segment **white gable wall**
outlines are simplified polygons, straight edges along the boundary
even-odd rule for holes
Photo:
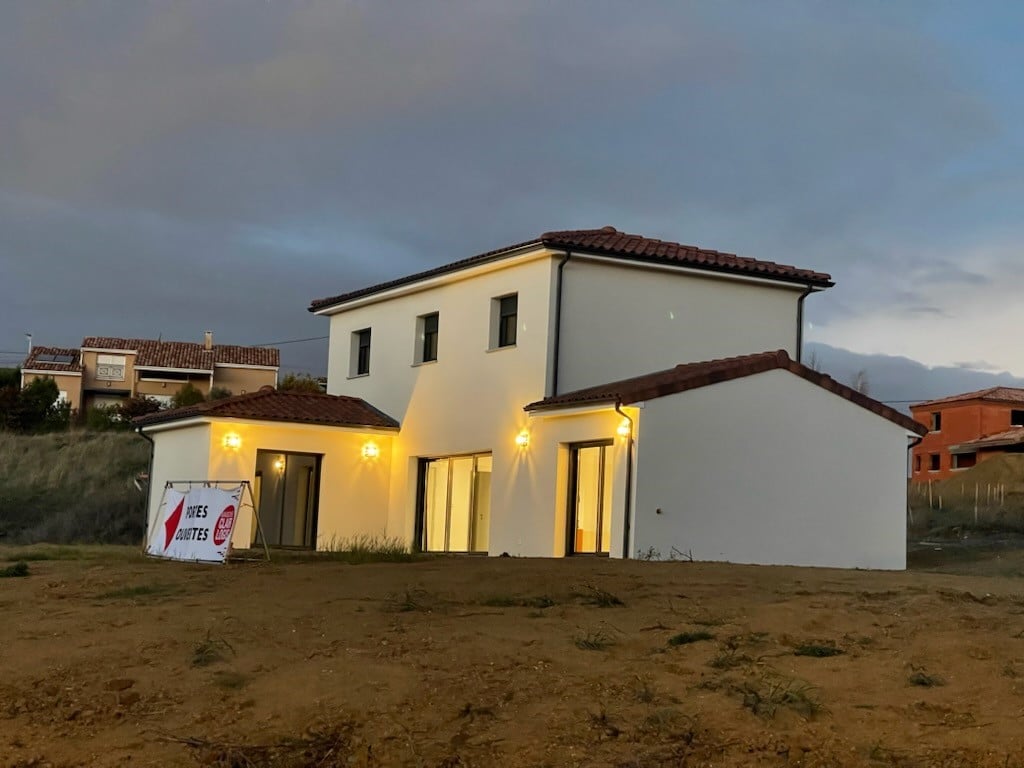
[[[666,369],[679,364],[783,349],[796,359],[798,300],[804,288],[762,281],[758,282],[712,274],[594,260],[573,256],[564,268],[558,391],[565,392]]]
[[[210,426],[204,423],[197,423],[175,429],[148,435],[154,440],[152,472],[150,483],[147,528],[147,535],[151,530],[157,516],[162,496],[167,482],[174,481],[203,480],[209,478],[209,458]]]
[[[528,421],[522,406],[544,396],[550,345],[553,259],[544,252],[529,260],[498,263],[466,280],[460,275],[434,287],[331,315],[328,392],[361,397],[401,422],[401,430],[393,449],[387,534],[413,540],[415,520],[416,467],[419,458],[493,451],[492,518],[496,527],[491,536],[491,552],[506,551],[500,535],[502,517],[506,512],[517,454],[515,437]],[[513,293],[518,293],[517,346],[489,351],[491,299]],[[417,316],[439,312],[438,361],[415,366]],[[370,370],[367,376],[350,378],[351,334],[363,328],[372,328]],[[525,542],[523,551],[536,552],[539,543]],[[538,481],[554,483],[553,467],[549,477]]]
[[[652,551],[663,557],[692,555],[694,559],[749,563],[897,569],[906,568],[906,430],[785,370],[776,370],[648,401],[642,411],[643,434],[638,446],[634,556]]]

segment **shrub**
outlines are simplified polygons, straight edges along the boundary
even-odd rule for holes
[[[278,390],[287,391],[318,393],[322,392],[319,381],[308,373],[299,374],[289,373],[281,381],[278,386]]]
[[[144,396],[137,396],[139,397],[129,398],[117,406],[118,414],[126,425],[130,426],[131,419],[141,416],[160,410],[161,406],[160,402],[152,398]]]
[[[200,390],[194,386],[191,382],[187,382],[182,388],[172,396],[172,407],[176,408],[199,404],[207,400]]]
[[[113,430],[124,429],[127,425],[120,413],[120,407],[115,405],[107,406],[94,406],[87,409],[85,413],[85,426],[88,431],[99,432],[104,432]]]
[[[214,401],[228,398],[233,395],[232,391],[224,387],[219,386],[215,386],[211,388],[208,398],[209,401]]]

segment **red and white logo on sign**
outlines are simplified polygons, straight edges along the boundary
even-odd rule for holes
[[[216,546],[222,545],[229,537],[232,529],[235,515],[235,505],[229,505],[223,511],[218,518],[215,525],[213,536],[213,541]]]

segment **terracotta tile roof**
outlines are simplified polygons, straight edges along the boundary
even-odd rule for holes
[[[1012,403],[1024,403],[1024,389],[1018,388],[997,386],[989,388],[918,403],[910,406],[911,410],[926,409],[939,405],[976,400]]]
[[[173,368],[212,371],[214,366],[219,364],[280,367],[279,349],[268,347],[248,347],[233,345],[214,344],[211,350],[206,350],[202,343],[109,337],[85,337],[82,343],[83,348],[136,351],[135,365],[139,367]]]
[[[65,348],[41,346],[35,346],[22,365],[22,369],[70,373],[80,373],[82,369],[79,350],[74,348]]]
[[[965,452],[971,450],[1018,445],[1024,443],[1024,427],[1017,427],[1006,431],[951,446],[949,450],[954,453]]]
[[[346,302],[502,258],[527,247],[547,247],[557,249],[571,249],[575,252],[593,254],[633,261],[669,264],[716,272],[740,274],[768,279],[798,283],[823,288],[833,285],[830,275],[788,265],[742,257],[736,255],[621,232],[612,227],[604,227],[600,229],[544,232],[539,238],[519,243],[387,282],[311,302],[309,311],[314,312]]]
[[[525,410],[530,411],[608,403],[632,404],[777,369],[784,369],[905,428],[920,435],[925,435],[927,428],[896,410],[791,359],[784,350],[751,355],[678,365],[673,368],[602,385],[582,389],[537,401],[526,406]]]
[[[255,392],[185,407],[155,412],[132,420],[137,428],[197,417],[216,418],[238,418],[265,421],[315,424],[330,426],[389,428],[397,429],[400,423],[360,398],[316,393],[281,391],[266,387]]]

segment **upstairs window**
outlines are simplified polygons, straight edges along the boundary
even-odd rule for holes
[[[518,311],[518,294],[512,294],[493,299],[491,310],[491,328],[490,349],[516,346],[517,341]]]
[[[95,378],[99,380],[116,381],[125,381],[125,375],[126,357],[120,355],[98,354],[95,372]]]
[[[1020,427],[1024,426],[1024,410],[1013,409],[1011,412],[1011,426],[1016,427]]]
[[[370,370],[371,329],[368,328],[353,332],[351,342],[350,367],[350,377],[368,375]]]
[[[933,432],[941,432],[942,416],[941,412],[931,412],[931,421],[930,430]]]
[[[417,317],[417,338],[419,342],[415,358],[416,363],[436,362],[438,355],[439,321],[439,315],[437,312]]]
[[[940,456],[937,452],[930,455],[929,460],[929,470],[934,472],[940,470]]]

